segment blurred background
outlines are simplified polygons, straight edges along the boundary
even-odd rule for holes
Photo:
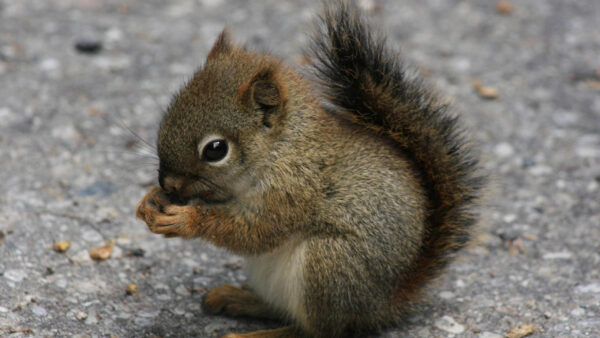
[[[305,54],[311,23],[319,8],[317,1],[135,0],[1,0],[0,5],[0,336],[187,336],[210,337],[230,332],[276,327],[278,323],[213,317],[203,313],[199,305],[205,291],[224,282],[241,283],[245,278],[242,259],[198,240],[163,239],[150,233],[133,215],[136,203],[156,180],[157,161],[153,149],[158,123],[174,92],[200,67],[217,34],[229,26],[236,41],[257,50],[268,51],[302,70],[310,60]],[[364,0],[358,2],[372,22],[388,35],[389,43],[454,107],[479,150],[491,182],[476,243],[430,287],[418,313],[408,319],[406,326],[380,334],[384,337],[432,337],[456,335],[465,337],[544,336],[600,336],[600,31],[600,2],[596,0]]]

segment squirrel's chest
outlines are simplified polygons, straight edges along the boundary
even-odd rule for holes
[[[247,258],[247,268],[249,276],[249,284],[258,295],[266,302],[275,308],[286,313],[291,317],[301,322],[306,321],[306,313],[304,305],[304,299],[305,287],[303,266],[307,248],[307,242],[295,239],[291,239],[280,247],[269,253]]]

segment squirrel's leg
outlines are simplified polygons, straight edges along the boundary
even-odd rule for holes
[[[261,330],[248,333],[231,333],[224,336],[221,338],[282,338],[289,337],[291,338],[296,337],[300,337],[295,329],[290,326],[277,329],[265,330]]]
[[[206,293],[203,299],[203,306],[206,311],[212,314],[221,314],[233,317],[245,316],[258,318],[271,319],[281,319],[278,315],[252,291],[246,288],[239,288],[227,283],[222,285],[211,290]]]

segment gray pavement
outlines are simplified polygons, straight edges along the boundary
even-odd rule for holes
[[[210,337],[228,332],[277,327],[279,323],[228,319],[204,314],[199,304],[206,289],[224,282],[240,283],[246,278],[240,258],[198,240],[165,239],[152,234],[134,216],[135,205],[155,179],[157,161],[128,129],[153,144],[159,118],[173,93],[202,62],[217,33],[227,24],[238,41],[269,51],[294,64],[302,60],[307,28],[316,8],[314,1],[137,0],[125,1],[106,0],[1,0],[0,9],[0,337],[42,336],[117,337]],[[382,333],[382,337],[502,337],[512,329],[530,324],[535,337],[600,337],[600,0],[509,0],[515,10],[505,14],[498,13],[496,0],[429,0],[361,1],[372,19],[389,33],[389,38],[444,96],[451,100],[480,148],[484,166],[492,177],[477,242],[429,287],[423,305],[404,327]],[[111,258],[98,262],[89,258],[89,250],[110,241],[115,243]],[[474,79],[498,91],[497,99],[483,99],[471,86]],[[71,241],[65,254],[52,249],[57,241]],[[103,45],[94,53],[81,53],[74,46],[93,52],[96,40]],[[133,282],[138,290],[129,296],[125,288]]]

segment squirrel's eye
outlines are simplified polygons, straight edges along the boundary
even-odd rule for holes
[[[219,140],[214,140],[207,143],[204,147],[202,153],[202,160],[209,162],[215,162],[219,161],[223,159],[228,155],[229,147],[226,140],[222,139],[217,139]]]

